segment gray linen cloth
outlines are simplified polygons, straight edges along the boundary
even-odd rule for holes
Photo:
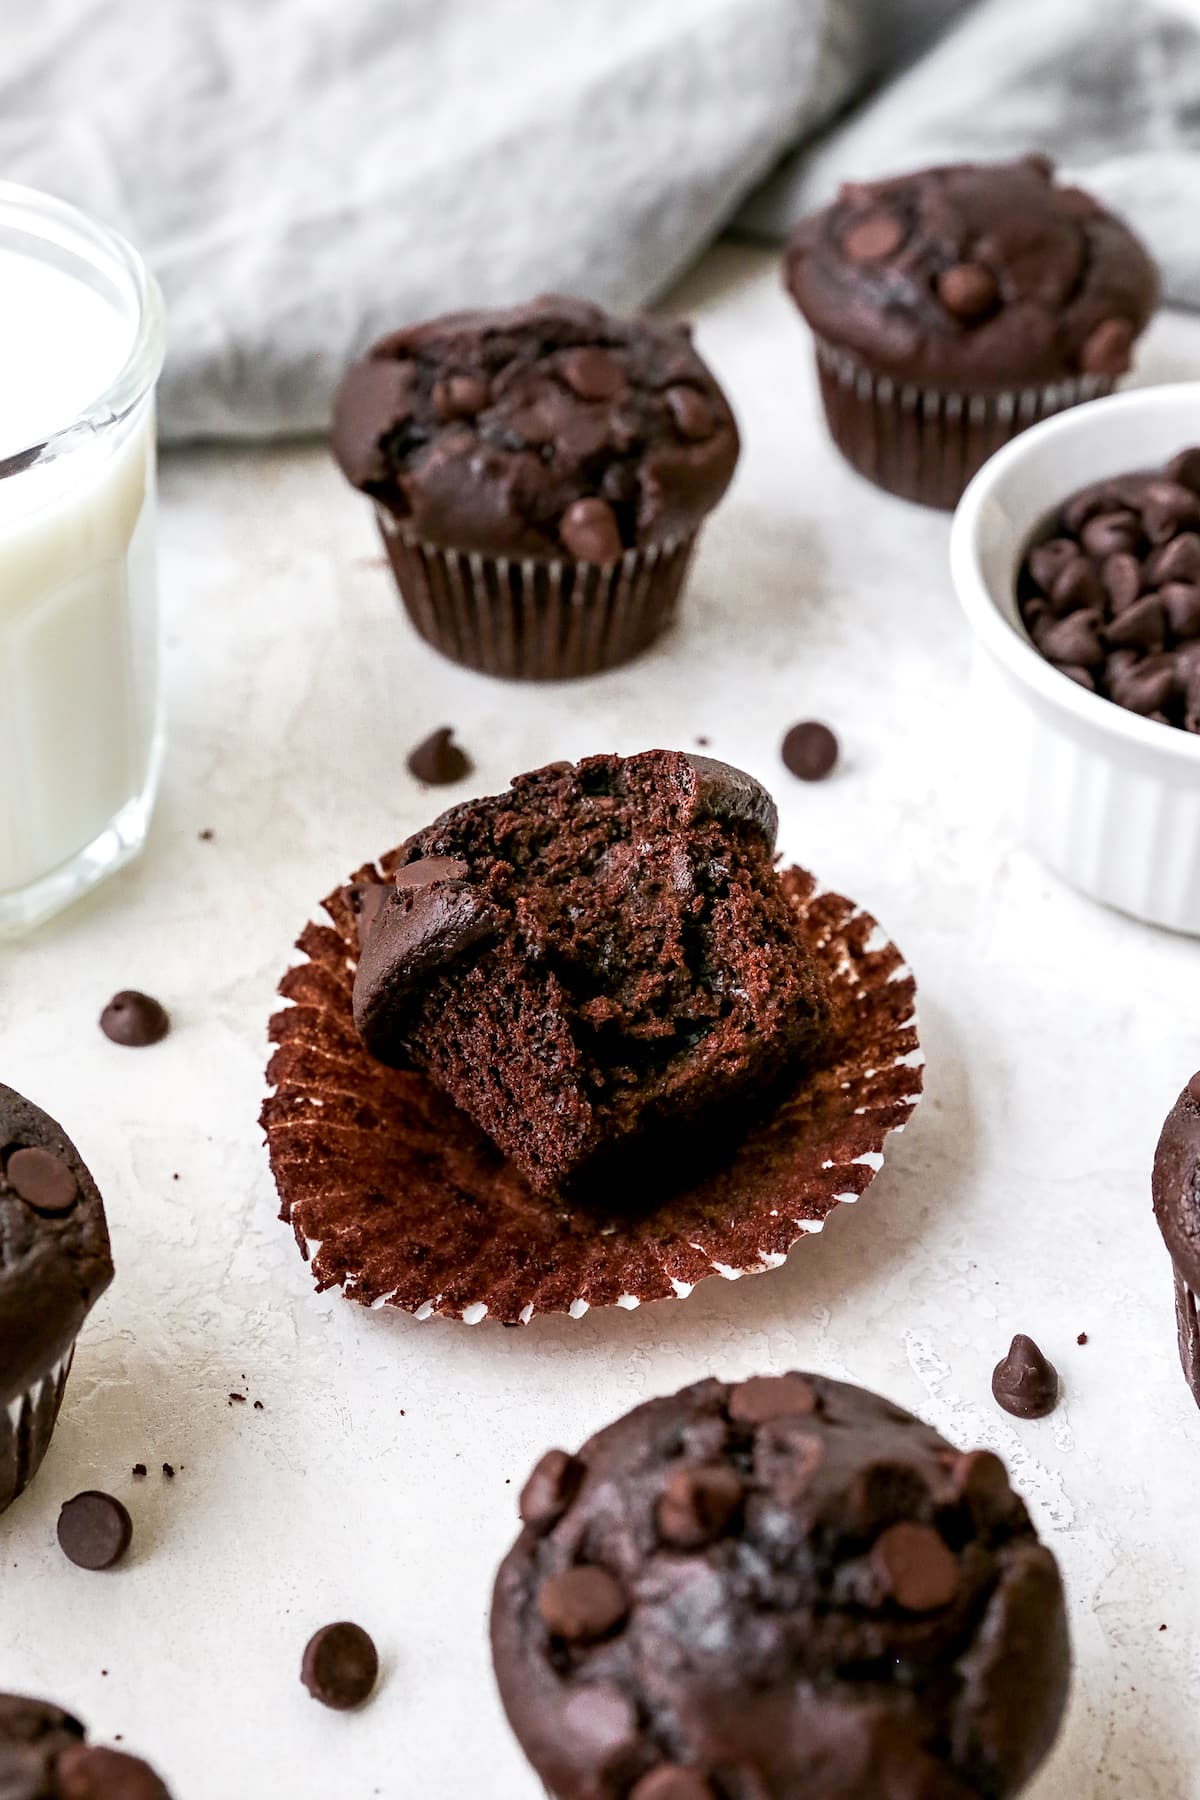
[[[325,429],[333,389],[348,359],[384,329],[451,307],[516,301],[546,288],[577,292],[622,309],[654,299],[740,210],[742,227],[778,237],[801,208],[825,196],[836,179],[943,156],[1047,146],[1137,220],[1166,264],[1173,295],[1200,302],[1200,237],[1190,223],[1200,125],[1200,33],[1142,0],[983,0],[956,23],[965,0],[212,0],[149,6],[142,0],[44,0],[6,6],[0,32],[0,174],[69,198],[125,231],[155,268],[167,296],[172,340],[160,405],[166,438],[269,435]],[[862,92],[870,95],[812,156],[787,165],[744,212],[746,200],[795,145],[808,143]]]

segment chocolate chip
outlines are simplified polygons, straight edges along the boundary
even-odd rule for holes
[[[1102,586],[1096,569],[1086,557],[1078,554],[1059,570],[1049,591],[1054,609],[1059,615],[1077,607],[1098,608],[1102,606],[1104,597]]]
[[[170,1029],[169,1014],[155,998],[135,990],[124,990],[117,993],[103,1010],[99,1022],[102,1030],[112,1042],[128,1047],[146,1047],[162,1040]]]
[[[1046,153],[1038,151],[1032,151],[1023,154],[1020,160],[1033,173],[1044,181],[1048,182],[1053,178],[1056,166],[1053,158]]]
[[[1117,650],[1110,660],[1108,670],[1109,687],[1112,699],[1127,709],[1144,716],[1158,712],[1169,700],[1176,687],[1176,667],[1172,656],[1162,654],[1138,662],[1136,651]],[[1120,662],[1118,658],[1131,656],[1135,659],[1129,667]]]
[[[393,874],[394,887],[399,890],[423,888],[441,881],[461,881],[469,875],[468,863],[457,858],[446,856],[435,856],[421,858],[400,867]]]
[[[1147,560],[1145,570],[1147,584],[1154,585],[1177,581],[1191,583],[1200,582],[1200,534],[1184,531],[1156,549]]]
[[[1118,614],[1105,629],[1105,638],[1110,645],[1123,648],[1131,647],[1157,654],[1164,648],[1166,631],[1166,617],[1157,595],[1151,594],[1141,598]]]
[[[953,1600],[958,1590],[959,1573],[957,1560],[937,1531],[929,1526],[909,1521],[899,1521],[886,1529],[875,1542],[871,1552],[871,1564],[878,1578],[896,1604],[906,1611],[922,1614],[942,1609]]]
[[[608,1779],[617,1774],[639,1745],[637,1710],[633,1701],[616,1687],[589,1683],[573,1692],[562,1707],[558,1740],[567,1742],[580,1766],[595,1765],[600,1775]]]
[[[1007,1515],[1013,1506],[1013,1497],[1004,1463],[993,1453],[982,1449],[958,1455],[951,1469],[951,1483],[956,1494],[966,1503],[977,1523],[987,1524]]]
[[[1186,1090],[1189,1097],[1194,1104],[1200,1107],[1200,1070],[1189,1079]]]
[[[333,1710],[348,1710],[362,1705],[370,1696],[378,1680],[379,1660],[374,1642],[363,1628],[349,1620],[323,1626],[310,1639],[304,1650],[301,1668],[301,1681],[312,1697]]]
[[[1200,636],[1200,585],[1175,581],[1164,583],[1159,591],[1158,597],[1173,635],[1177,638],[1192,639]]]
[[[369,938],[381,910],[392,890],[389,885],[373,882],[352,886],[349,890],[349,900],[355,915],[357,936],[359,948],[363,948]]]
[[[132,1537],[132,1524],[129,1513],[118,1499],[101,1491],[86,1490],[62,1505],[57,1526],[57,1538],[63,1552],[75,1566],[94,1571],[106,1570],[116,1565],[128,1550]]]
[[[1060,664],[1079,665],[1094,671],[1104,665],[1105,653],[1099,634],[1101,616],[1095,609],[1083,609],[1046,624],[1036,635],[1035,640],[1043,654],[1050,660]]]
[[[1055,663],[1058,671],[1086,690],[1093,693],[1097,691],[1096,679],[1088,669],[1078,665]]]
[[[805,781],[817,781],[829,776],[837,764],[839,749],[838,739],[829,727],[817,721],[805,721],[792,726],[785,735],[781,748],[781,756],[785,765],[792,774]]]
[[[1141,591],[1142,580],[1140,566],[1136,557],[1128,552],[1115,552],[1105,557],[1100,570],[1100,578],[1114,613],[1120,613],[1137,600]]]
[[[855,263],[864,263],[883,259],[893,254],[903,242],[906,234],[903,222],[895,213],[877,209],[850,225],[841,240],[843,252]]]
[[[716,1791],[708,1780],[696,1770],[680,1765],[661,1765],[638,1781],[630,1795],[629,1800],[715,1800]]]
[[[817,1411],[817,1395],[810,1382],[800,1375],[787,1374],[777,1377],[752,1377],[732,1390],[728,1405],[729,1416],[734,1421],[746,1424],[760,1424],[780,1418],[810,1416]]]
[[[37,1788],[36,1797],[52,1792],[59,1800],[170,1800],[167,1789],[146,1763],[108,1746],[71,1744],[58,1757],[55,1771],[56,1785],[53,1789]]]
[[[1189,447],[1177,453],[1166,466],[1166,474],[1172,480],[1200,494],[1200,447]]]
[[[443,727],[434,731],[410,752],[407,761],[408,770],[418,781],[427,786],[449,785],[465,778],[473,771],[473,763],[464,750],[453,741],[453,727]]]
[[[44,1217],[60,1217],[70,1213],[80,1196],[77,1179],[65,1162],[48,1150],[39,1146],[19,1147],[10,1152],[4,1164],[4,1178],[10,1188],[37,1214]]]
[[[1051,593],[1055,581],[1065,566],[1079,556],[1078,547],[1073,540],[1066,538],[1056,538],[1036,546],[1029,552],[1027,563],[1029,571],[1037,585],[1046,594]]]
[[[1143,527],[1148,540],[1155,546],[1163,544],[1183,528],[1193,526],[1200,521],[1200,496],[1175,481],[1160,479],[1152,482],[1146,487],[1141,508]]]
[[[1089,556],[1098,560],[1117,552],[1131,552],[1136,549],[1140,538],[1140,525],[1136,514],[1127,509],[1097,514],[1087,521],[1081,534],[1083,545]]]
[[[524,1522],[539,1531],[548,1530],[567,1510],[579,1489],[586,1469],[583,1463],[558,1448],[546,1453],[535,1467],[522,1489],[519,1502],[519,1515]]]
[[[998,283],[990,270],[981,264],[965,262],[946,269],[937,278],[938,295],[946,309],[956,317],[967,320],[976,319],[991,309],[998,297]]]
[[[597,497],[574,501],[563,514],[558,533],[564,548],[573,556],[583,561],[598,564],[608,564],[618,561],[625,552],[615,514],[607,502]]]
[[[610,352],[599,346],[586,345],[567,352],[562,359],[561,370],[565,382],[579,398],[589,401],[601,401],[613,399],[627,387],[626,375],[620,363]]]
[[[540,1587],[537,1599],[539,1613],[548,1631],[554,1636],[573,1643],[592,1643],[609,1636],[622,1625],[628,1615],[628,1602],[620,1582],[609,1571],[594,1565],[577,1565],[547,1578]]]
[[[1029,1419],[1042,1417],[1054,1410],[1058,1400],[1059,1383],[1056,1371],[1033,1340],[1024,1334],[1016,1334],[1006,1357],[996,1365],[992,1378],[992,1393],[998,1405],[1014,1416]]]
[[[1130,321],[1119,318],[1110,318],[1097,325],[1087,337],[1080,352],[1080,365],[1084,372],[1114,376],[1124,373],[1130,367],[1135,331]]]
[[[659,1534],[666,1543],[681,1549],[699,1549],[723,1536],[739,1511],[743,1497],[743,1484],[733,1469],[719,1465],[678,1470],[671,1476],[657,1506],[656,1517]]]
[[[716,424],[712,408],[698,390],[685,384],[677,384],[664,391],[663,401],[680,436],[686,441],[703,441],[713,434]]]
[[[433,402],[439,418],[445,421],[457,418],[472,418],[487,406],[489,395],[487,384],[480,378],[468,375],[453,375],[436,383],[433,389]]]

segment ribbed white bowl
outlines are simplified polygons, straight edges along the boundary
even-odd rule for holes
[[[989,460],[968,487],[956,511],[951,532],[951,571],[958,594],[976,635],[987,708],[981,722],[1028,843],[1050,867],[1084,893],[1149,922],[1200,936],[1200,737],[1135,715],[1077,685],[1040,656],[1024,629],[1017,608],[1016,579],[1024,549],[1036,527],[1059,503],[1089,482],[1166,462],[1178,449],[1200,442],[1200,382],[1128,392],[1077,407],[1031,428]]]

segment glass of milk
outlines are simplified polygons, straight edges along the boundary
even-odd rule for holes
[[[138,256],[121,237],[67,205],[12,183],[0,182],[0,935],[14,935],[51,915],[138,853],[146,836],[164,740],[159,686],[156,572],[154,390],[165,348],[160,292]]]

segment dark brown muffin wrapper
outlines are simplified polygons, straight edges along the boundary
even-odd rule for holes
[[[398,862],[396,851],[357,873],[323,904],[333,925],[308,924],[297,943],[306,958],[286,973],[279,990],[289,1004],[271,1020],[270,1087],[261,1117],[282,1208],[321,1290],[338,1285],[356,1302],[464,1319],[525,1323],[538,1311],[582,1315],[592,1306],[624,1306],[690,1293],[697,1282],[716,1273],[730,1278],[779,1266],[800,1237],[819,1230],[836,1204],[857,1201],[881,1165],[885,1138],[906,1123],[920,1095],[922,1076],[912,972],[871,917],[797,868],[781,874],[812,951],[829,977],[835,1024],[828,1060],[800,1076],[765,1119],[731,1144],[723,1162],[664,1196],[660,1172],[641,1206],[623,1180],[620,1206],[605,1216],[595,1202],[538,1199],[479,1129],[422,1075],[387,1068],[369,1058],[352,1024],[351,1001],[358,944],[350,884],[382,879]]]
[[[0,1407],[0,1514],[16,1499],[36,1475],[51,1440],[63,1398],[74,1354],[73,1342],[66,1354],[27,1390]]]
[[[827,422],[838,449],[857,471],[878,486],[901,497],[944,510],[953,510],[974,473],[999,449],[1037,421],[1113,391],[1114,379],[1100,375],[1071,376],[1057,383],[1007,392],[951,393],[895,381],[888,375],[878,375],[847,352],[817,337],[816,361]]]
[[[620,666],[646,650],[674,621],[697,534],[627,552],[619,562],[604,565],[570,560],[516,559],[445,550],[413,536],[387,508],[377,507],[377,519],[405,610],[420,637],[452,661],[493,676],[531,681],[579,678]]]

